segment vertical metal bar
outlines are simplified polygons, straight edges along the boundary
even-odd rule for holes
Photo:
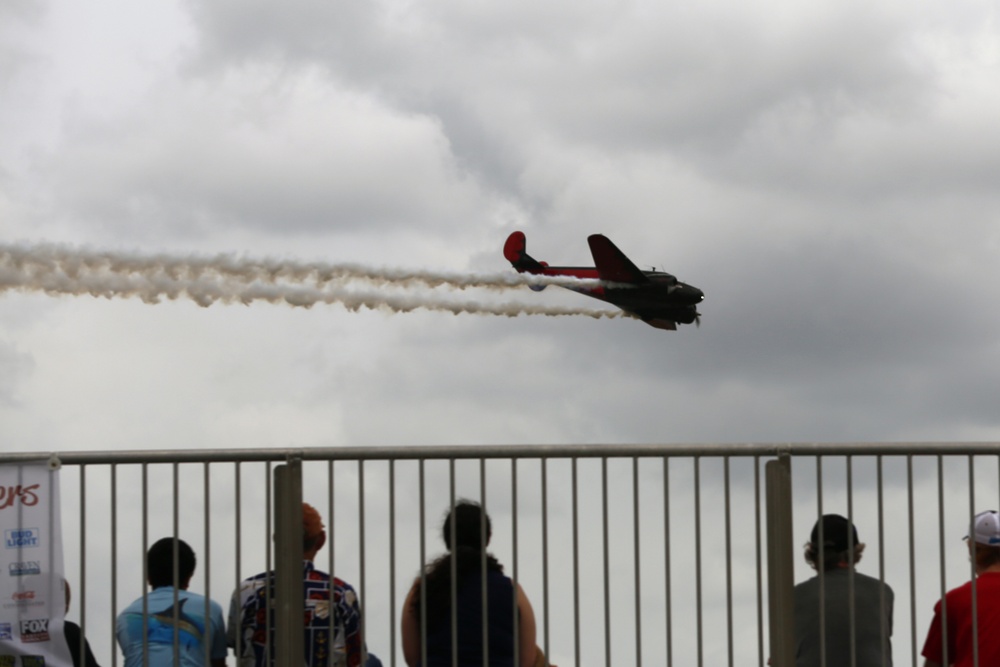
[[[336,553],[335,546],[338,542],[334,538],[333,533],[337,523],[335,519],[335,492],[336,478],[334,468],[334,462],[332,459],[328,461],[327,476],[327,524],[330,528],[328,537],[327,572],[332,581],[336,571],[335,566],[335,561]],[[337,662],[337,652],[331,649],[328,653],[328,666],[333,667]],[[333,621],[331,616],[331,630]]]
[[[173,571],[172,575],[173,591],[173,667],[180,667],[180,617],[179,592],[180,583],[179,577],[179,465],[175,461],[172,465],[172,477],[173,495],[172,499],[173,517],[173,557]]]
[[[364,605],[366,598],[366,541],[365,482],[365,459],[358,459],[358,472],[359,484],[358,488],[359,516],[359,575],[358,604],[361,615],[361,619],[365,619],[364,610]],[[361,632],[362,646],[366,655],[366,648],[367,624],[362,621],[361,626]]]
[[[671,579],[670,500],[670,473],[669,458],[665,455],[662,460],[664,511],[664,547],[665,617],[666,665],[672,665],[672,622]]]
[[[856,649],[857,641],[855,599],[856,595],[855,586],[855,570],[853,562],[853,555],[855,547],[854,530],[848,529],[848,550],[852,558],[851,567],[848,568],[849,633],[850,661],[851,667],[857,667]],[[848,523],[849,527],[854,527],[853,506],[853,457],[849,454],[846,458],[848,515]]]
[[[483,665],[489,665],[489,610],[487,572],[487,546],[489,539],[486,527],[488,514],[486,504],[486,482],[485,459],[479,458],[480,496],[480,579],[481,611],[482,625],[481,623],[482,655]]]
[[[80,561],[80,637],[79,654],[82,658],[86,657],[85,647],[86,643],[86,596],[87,592],[86,579],[86,544],[85,540],[87,532],[86,525],[86,464],[79,465],[80,477]]]
[[[543,651],[546,657],[545,661],[548,665],[550,652],[549,617],[549,578],[548,537],[548,505],[547,458],[543,457],[541,461],[542,469],[542,563],[543,595]]]
[[[458,583],[457,578],[457,546],[456,542],[457,518],[455,511],[455,458],[449,458],[449,500],[451,521],[449,542],[450,546],[450,610],[452,667],[458,667],[457,592]]]
[[[233,595],[235,604],[239,605],[242,599],[240,593],[241,581],[241,561],[242,545],[241,522],[241,471],[240,462],[236,460],[234,468],[235,515],[234,519],[235,559],[235,586]],[[235,622],[236,627],[228,629],[235,642],[235,650],[238,666],[243,658],[242,610],[237,606],[234,620],[230,618],[229,623]]]
[[[112,463],[111,468],[111,506],[110,510],[111,524],[111,553],[110,557],[111,567],[111,602],[110,606],[111,610],[111,641],[110,645],[114,647],[116,638],[115,627],[117,616],[117,548],[118,544],[117,539],[117,464]],[[112,667],[117,667],[118,652],[112,649]]]
[[[147,552],[148,552],[148,464],[143,462],[142,467],[142,552],[141,556],[143,577],[141,587],[144,592],[143,597],[143,612],[142,616],[143,622],[143,665],[149,665],[148,616],[148,595],[146,591],[149,579]]]
[[[641,568],[640,545],[640,513],[639,494],[638,457],[632,457],[633,516],[633,549],[635,619],[636,667],[642,667],[641,615]]]
[[[265,570],[268,574],[265,589],[265,625],[267,629],[265,636],[265,655],[269,661],[274,659],[274,618],[272,608],[274,602],[275,574],[272,564],[272,528],[273,524],[272,511],[272,463],[267,461],[265,467]]]
[[[425,459],[420,458],[419,463],[419,504],[420,514],[419,518],[420,530],[420,584],[421,588],[420,605],[421,651],[421,665],[427,665],[427,594],[426,577],[427,571],[426,564],[426,509],[425,486]]]
[[[940,568],[940,582],[941,600],[945,600],[946,588],[946,580],[945,576],[946,564],[946,557],[944,543],[944,491],[943,458],[939,453],[937,457],[939,518],[939,546]],[[950,664],[947,647],[948,643],[948,630],[947,605],[942,603],[941,607],[942,647],[942,665]]]
[[[885,580],[885,568],[884,513],[883,456],[877,455],[877,486],[879,565],[879,576],[880,588],[879,592],[880,646],[881,664],[885,665],[888,661],[889,639],[890,628],[888,627],[887,618]]]
[[[911,603],[910,608],[910,619],[911,667],[917,667],[918,655],[917,647],[916,596],[915,540],[914,507],[913,460],[913,455],[911,454],[906,457],[907,465],[908,528],[909,548],[909,590]]]
[[[204,599],[204,615],[206,631],[206,635],[210,636],[211,618],[210,602],[211,598],[211,579],[210,572],[211,568],[210,525],[210,463],[206,462],[203,464],[204,502],[204,577],[205,586]],[[206,637],[204,644],[204,665],[211,665],[211,641]]]
[[[695,526],[695,564],[696,614],[697,652],[697,665],[701,667],[704,663],[703,630],[702,583],[702,572],[701,533],[700,468],[700,456],[694,456],[694,490],[695,498],[694,502]]]
[[[760,457],[755,455],[753,459],[754,471],[755,523],[755,547],[756,569],[756,586],[758,661],[759,665],[765,665],[764,652],[764,632],[763,593],[762,574],[763,568],[761,551],[762,547],[761,530],[761,506],[760,483]]]
[[[818,529],[817,542],[814,546],[818,557],[819,599],[820,649],[820,667],[828,667],[826,660],[827,653],[826,646],[826,630],[825,575],[826,566],[825,561],[825,546],[824,523],[822,519],[824,515],[823,500],[823,461],[821,456],[817,456],[816,461],[817,489],[817,523]]]
[[[726,579],[727,621],[727,635],[728,663],[729,667],[733,667],[734,661],[733,601],[732,580],[732,556],[731,533],[731,509],[730,486],[730,458],[726,455],[723,459],[724,469],[724,483],[725,521]]]
[[[771,659],[773,667],[792,667],[794,663],[794,622],[792,520],[790,457],[781,454],[778,459],[770,461],[765,466],[766,485],[769,607]]]
[[[512,462],[512,570],[514,589],[514,617],[513,621],[514,633],[514,667],[520,667],[520,629],[518,621],[519,617],[517,609],[517,590],[519,583],[519,564],[518,497],[518,461],[515,457]],[[526,665],[523,667],[532,667]]]
[[[610,573],[609,542],[608,497],[607,470],[607,456],[601,457],[602,509],[603,564],[604,572],[603,582],[604,618],[604,625],[605,665],[611,667],[611,638],[610,615]]]
[[[980,667],[978,644],[979,632],[978,622],[978,594],[976,559],[975,550],[979,547],[975,540],[974,519],[976,513],[975,506],[975,490],[974,457],[969,454],[968,459],[969,512],[969,519],[970,529],[968,533],[969,539],[973,545],[972,557],[970,559],[970,570],[972,601],[972,609],[977,612],[972,614],[972,637],[973,663],[974,667]]]
[[[574,636],[574,665],[581,665],[580,634],[580,608],[579,539],[578,483],[578,459],[574,457],[572,461],[571,486],[572,496],[572,539],[573,561],[573,620]]]
[[[304,665],[303,603],[304,595],[303,569],[302,468],[301,458],[289,457],[285,464],[277,466],[274,471],[275,561],[275,641],[276,665]]]
[[[395,533],[396,524],[395,513],[395,460],[390,458],[389,462],[389,610],[396,610],[395,596],[396,584],[396,563],[395,558],[396,554]],[[396,647],[396,638],[395,633],[396,625],[392,620],[390,615],[389,631],[390,635],[389,647]],[[390,650],[390,667],[396,667],[396,650]]]

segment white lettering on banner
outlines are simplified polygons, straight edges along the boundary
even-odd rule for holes
[[[17,562],[13,562],[8,565],[8,571],[10,576],[15,576],[17,577],[29,575],[37,575],[41,574],[41,566],[40,561],[21,561]]]
[[[50,640],[48,631],[49,619],[29,619],[20,621],[20,638],[22,643],[32,643],[46,641]]]

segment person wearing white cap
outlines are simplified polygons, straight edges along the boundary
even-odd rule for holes
[[[855,564],[859,562],[865,545],[859,542],[857,530],[846,517],[835,514],[827,514],[817,521],[805,546],[805,559],[817,572],[816,576],[797,585],[794,590],[796,667],[818,667],[824,663],[829,667],[853,665],[857,667],[892,667],[891,635],[892,631],[893,590],[881,580],[855,571]],[[854,650],[854,661],[851,655],[852,645]]]
[[[944,599],[947,622],[946,632],[942,625],[942,600],[935,605],[934,614],[922,652],[925,667],[939,667],[943,665],[962,667],[976,665],[987,666],[1000,665],[1000,513],[991,510],[978,513],[973,520],[972,532],[965,537],[975,572],[974,579],[948,592]],[[978,614],[973,618],[973,595],[977,602]],[[973,636],[977,637],[978,657],[974,649]]]

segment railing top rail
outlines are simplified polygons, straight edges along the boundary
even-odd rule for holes
[[[715,443],[546,445],[457,445],[233,449],[124,450],[117,451],[0,452],[0,464],[44,460],[68,464],[212,463],[284,461],[293,459],[312,460],[522,459],[539,459],[647,457],[742,457],[749,456],[772,457],[781,455],[816,456],[1000,455],[1000,442],[861,442]]]

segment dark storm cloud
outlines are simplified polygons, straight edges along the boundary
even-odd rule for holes
[[[964,424],[995,427],[1000,420],[986,398],[989,379],[1000,375],[1000,353],[996,345],[1000,316],[982,304],[1000,296],[983,282],[993,271],[987,254],[957,268],[948,257],[947,244],[923,247],[908,243],[902,233],[894,239],[910,247],[894,249],[865,236],[836,239],[804,235],[783,250],[759,248],[743,257],[734,257],[732,248],[699,268],[707,300],[702,304],[703,326],[657,342],[636,340],[643,332],[617,327],[621,340],[593,344],[605,352],[587,358],[592,374],[624,375],[636,400],[618,405],[630,423],[653,425],[670,413],[670,403],[686,407],[673,416],[672,432],[679,427],[696,438],[739,439],[777,433],[788,439],[807,439],[819,431],[827,438],[892,438],[937,424],[950,424],[958,431]]]
[[[463,165],[505,191],[527,196],[517,181],[539,140],[616,151],[677,150],[711,172],[759,173],[760,165],[738,151],[746,141],[770,141],[776,131],[786,140],[803,141],[802,152],[786,171],[800,169],[817,146],[822,151],[847,117],[905,118],[926,105],[934,84],[911,51],[909,25],[888,14],[850,3],[812,11],[785,9],[781,22],[761,8],[684,10],[636,5],[629,10],[603,3],[541,8],[524,5],[469,9],[452,2],[425,8],[353,5],[343,11],[301,1],[292,8],[222,4],[198,5],[192,11],[203,32],[196,64],[222,69],[247,60],[278,60],[319,65],[338,79],[377,94],[398,107],[440,119],[443,131]]]

